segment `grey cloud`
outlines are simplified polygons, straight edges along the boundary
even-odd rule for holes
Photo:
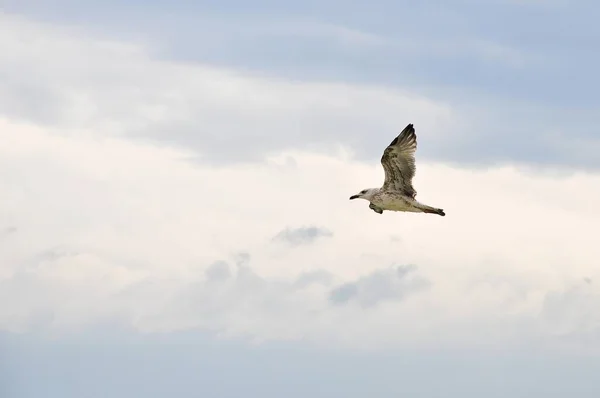
[[[310,227],[287,228],[279,232],[273,239],[275,241],[280,241],[285,242],[293,246],[299,246],[313,243],[320,238],[328,237],[332,237],[333,233],[325,228],[312,226]]]
[[[371,307],[383,301],[396,300],[402,300],[409,294],[413,292],[419,291],[430,286],[430,282],[426,279],[418,275],[416,266],[410,265],[405,265],[382,270],[378,270],[366,276],[361,277],[355,281],[343,284],[330,291],[329,300],[334,304],[345,304],[353,301],[357,302],[364,307]]]
[[[346,283],[332,290],[330,294],[330,301],[335,304],[342,304],[347,302],[358,295],[358,287],[356,283]]]
[[[415,122],[420,139],[419,159],[476,165],[515,163],[555,165],[597,169],[600,165],[596,152],[600,142],[593,126],[598,125],[598,103],[593,86],[600,59],[580,38],[600,36],[596,27],[589,32],[566,29],[560,31],[569,36],[549,39],[523,33],[527,40],[516,40],[497,22],[472,26],[454,37],[434,31],[415,29],[424,20],[442,28],[462,26],[463,14],[448,10],[432,13],[429,6],[420,6],[406,26],[396,26],[396,31],[378,31],[382,24],[366,24],[365,19],[355,20],[347,13],[344,18],[352,29],[340,27],[321,29],[319,34],[335,36],[333,42],[315,38],[307,48],[303,32],[278,32],[281,22],[259,22],[233,16],[239,29],[231,34],[227,17],[213,19],[209,42],[204,46],[185,46],[186,51],[209,51],[192,57],[203,64],[224,65],[260,72],[261,76],[289,77],[298,84],[283,84],[281,80],[262,80],[278,88],[263,107],[254,93],[263,89],[249,86],[236,93],[242,106],[217,96],[214,84],[220,79],[197,76],[182,79],[159,66],[145,67],[146,58],[120,63],[127,55],[84,42],[41,63],[10,56],[0,66],[0,108],[10,117],[63,127],[98,128],[135,138],[177,145],[194,151],[202,161],[216,163],[262,161],[266,155],[292,148],[325,152],[336,150],[340,143],[353,147],[359,160],[376,161],[387,144],[405,123]],[[407,36],[419,48],[442,48],[446,54],[392,52],[384,46],[340,44],[340,34],[355,38],[382,38],[386,44]],[[389,95],[390,89],[409,90],[450,110],[416,106]],[[575,19],[575,12],[560,7],[546,11],[555,23],[542,26],[548,35],[556,35],[556,24],[564,24],[563,12]],[[531,26],[526,18],[515,19],[513,8],[495,4],[495,13],[509,15],[521,31],[528,32]],[[320,90],[303,91],[307,81],[337,81],[340,86],[321,86]],[[379,92],[346,90],[347,84],[379,84]],[[483,18],[490,13],[479,6],[468,10]],[[266,49],[280,62],[263,63]],[[182,41],[180,37],[165,45],[167,51]],[[231,51],[227,54],[210,54],[210,49]],[[197,19],[178,16],[197,27]],[[179,19],[170,29],[183,29]],[[452,6],[465,13],[464,3]],[[510,65],[495,61],[508,57]],[[529,54],[542,61],[528,62]],[[269,33],[268,23],[278,25]],[[52,35],[48,35],[48,46],[52,48]],[[239,49],[256,48],[256,53]],[[568,45],[578,39],[579,46]],[[84,61],[91,55],[96,61]],[[380,20],[390,16],[380,13]]]
[[[313,284],[318,284],[329,285],[333,280],[333,275],[325,270],[316,270],[318,271],[306,272],[299,275],[294,283],[295,288],[301,289]]]
[[[208,329],[227,328],[227,320],[232,316],[243,316],[247,313],[259,315],[276,309],[285,304],[294,290],[291,282],[265,279],[256,273],[248,264],[250,257],[247,252],[233,256],[232,262],[218,261],[209,265],[204,272],[205,279],[194,277],[188,282],[174,279],[157,280],[149,277],[119,288],[110,283],[114,270],[119,271],[114,259],[107,260],[96,253],[85,251],[72,252],[60,250],[45,250],[24,260],[11,277],[0,280],[0,320],[0,330],[30,330],[34,326],[42,331],[61,326],[62,322],[77,322],[84,324],[110,319],[118,319],[128,326],[140,319],[158,328],[169,327],[176,329],[195,326]],[[65,261],[76,266],[77,271],[75,276],[64,275],[60,270]],[[71,278],[77,279],[74,284]]]
[[[56,246],[39,252],[31,258],[33,262],[50,262],[65,258],[82,254],[80,250],[64,245],[60,246]]]
[[[320,318],[331,317],[350,322],[345,312],[337,314],[339,304],[357,301],[361,306],[370,307],[384,300],[398,300],[426,285],[411,267],[396,267],[374,272],[332,292],[331,285],[337,277],[324,269],[317,269],[286,278],[263,277],[251,264],[251,254],[243,253],[209,264],[201,275],[158,279],[149,277],[126,284],[116,283],[128,263],[119,264],[96,253],[84,251],[74,254],[54,250],[43,252],[35,256],[36,266],[19,267],[19,271],[0,282],[0,330],[30,330],[34,327],[42,332],[67,325],[87,325],[105,321],[118,322],[124,326],[149,331],[199,330],[241,336],[254,336],[265,339],[312,338],[319,329]],[[68,269],[78,269],[74,274]]]
[[[12,234],[17,232],[18,228],[15,226],[8,226],[2,230],[2,233],[7,235]]]
[[[12,235],[16,234],[18,230],[17,227],[13,226],[8,226],[10,227],[4,227],[6,228],[0,230],[0,241]]]
[[[250,254],[247,252],[238,252],[234,257],[234,258],[236,265],[241,266],[247,265],[250,262],[251,258]]]
[[[43,251],[27,260],[28,266],[18,266],[19,271],[0,282],[0,330],[35,330],[42,333],[66,327],[83,327],[109,321],[125,327],[148,332],[166,332],[192,330],[226,336],[265,340],[303,340],[321,343],[346,329],[356,329],[366,311],[377,316],[377,307],[382,304],[400,303],[418,293],[428,293],[432,283],[413,265],[394,266],[378,269],[354,280],[337,282],[337,277],[322,268],[285,277],[264,277],[251,263],[252,255],[243,253],[209,264],[203,273],[194,275],[174,273],[172,277],[149,276],[125,284],[123,278],[128,262],[119,263],[91,251]],[[492,341],[503,327],[509,332],[518,331],[521,340],[554,344],[558,338],[580,346],[583,342],[600,342],[600,296],[594,284],[583,279],[561,291],[549,292],[545,299],[541,316],[525,314],[512,318],[498,314],[488,319],[459,319],[457,324],[448,324],[449,329],[456,333],[457,327],[478,325],[474,336]],[[365,326],[363,332],[384,333],[378,325],[380,318],[375,318],[374,326]],[[495,337],[487,336],[488,329]]]
[[[210,265],[205,272],[205,274],[209,280],[218,281],[228,280],[231,276],[231,271],[228,263],[223,261],[219,261]]]

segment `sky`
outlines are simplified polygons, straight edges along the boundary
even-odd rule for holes
[[[589,1],[536,0],[319,2],[259,1],[29,1],[0,0],[0,207],[0,395],[7,398],[162,397],[175,393],[184,397],[367,397],[597,397],[600,392],[600,250],[595,233],[600,221],[600,134],[599,24],[600,3]],[[381,186],[384,174],[379,161],[384,148],[410,122],[418,136],[416,186],[418,201],[444,209],[446,216],[370,211],[367,202],[347,200],[362,189]]]

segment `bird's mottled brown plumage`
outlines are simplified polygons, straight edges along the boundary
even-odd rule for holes
[[[409,197],[414,199],[417,193],[412,184],[412,180],[415,174],[415,153],[417,146],[417,141],[413,124],[408,124],[402,131],[388,146],[384,151],[381,159],[381,163],[385,171],[385,179],[382,189],[385,191],[395,191],[400,192]]]

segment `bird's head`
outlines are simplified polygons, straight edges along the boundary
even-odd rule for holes
[[[349,200],[358,199],[363,199],[368,200],[370,201],[373,197],[379,190],[378,188],[367,188],[369,189],[364,189],[357,194],[350,196]]]

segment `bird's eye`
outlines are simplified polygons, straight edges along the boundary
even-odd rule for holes
[[[362,193],[360,194],[365,194],[366,192],[366,190],[364,190],[360,192]]]

